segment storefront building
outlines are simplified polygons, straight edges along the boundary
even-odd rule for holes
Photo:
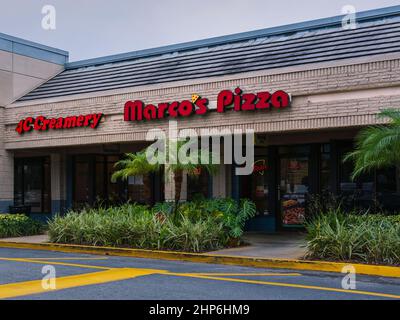
[[[198,179],[185,177],[182,200],[192,199],[200,194],[206,197],[250,198],[257,204],[258,215],[248,223],[248,229],[266,232],[301,226],[309,196],[329,194],[335,197],[344,196],[348,206],[369,207],[378,203],[384,209],[395,210],[400,207],[400,177],[398,168],[376,171],[355,181],[350,180],[351,164],[342,162],[343,155],[352,149],[355,136],[361,128],[383,122],[375,116],[383,108],[400,108],[400,6],[357,13],[357,28],[349,29],[342,27],[342,16],[325,19],[106,57],[69,63],[66,52],[0,34],[0,190],[0,211],[7,212],[14,206],[29,206],[33,215],[49,216],[76,207],[99,204],[110,205],[128,201],[147,203],[174,199],[173,180],[158,174],[148,178],[132,177],[127,181],[111,182],[114,165],[126,152],[138,152],[150,143],[144,140],[148,130],[156,127],[167,130],[171,116],[177,121],[179,129],[190,128],[197,130],[202,128],[255,130],[255,161],[253,173],[247,176],[235,175],[235,165],[221,165],[216,176],[210,177],[202,171]],[[254,105],[239,111],[218,112],[218,97],[223,90],[233,91],[239,87],[243,94],[271,93],[262,104]],[[191,113],[194,108],[168,109],[174,102],[191,101],[194,94],[208,100],[208,111]],[[127,111],[126,105],[137,101],[154,106],[140,111],[135,107]],[[285,92],[290,100],[285,104],[283,96],[274,99],[275,92]],[[17,85],[18,90],[7,92],[5,85]]]

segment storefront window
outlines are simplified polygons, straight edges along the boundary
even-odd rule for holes
[[[79,207],[83,205],[88,204],[91,202],[92,195],[90,191],[92,190],[91,183],[90,158],[86,156],[77,156],[75,159],[75,173],[74,178],[75,176],[74,191],[74,207]]]
[[[151,197],[151,175],[137,175],[139,176],[135,176],[129,177],[128,182],[127,180],[128,186],[128,199],[130,202],[134,202],[143,204],[148,203]]]
[[[322,144],[321,147],[320,168],[320,190],[322,194],[326,194],[330,192],[331,191],[330,180],[331,168],[330,170],[331,165],[330,160],[331,162],[330,151],[330,145],[328,144]]]
[[[369,209],[373,212],[378,212],[387,211],[392,212],[397,210],[400,206],[400,172],[399,168],[393,167],[384,169],[374,170],[367,174],[362,174],[353,180],[351,177],[354,167],[351,161],[343,162],[344,156],[353,149],[353,145],[351,141],[347,142],[341,142],[338,149],[339,163],[339,194],[342,204],[343,209],[349,211],[355,209]]]
[[[110,203],[115,204],[120,202],[122,195],[124,187],[124,183],[121,183],[121,181],[112,181],[112,175],[116,170],[114,166],[117,161],[121,158],[118,156],[106,156],[104,160],[105,162],[106,171],[104,177],[106,181],[105,186],[105,191],[104,198]]]
[[[357,208],[363,208],[365,209],[374,207],[375,203],[375,173],[365,174],[362,175],[353,180],[352,175],[354,167],[352,162],[350,161],[343,162],[344,156],[354,148],[351,141],[341,144],[339,151],[339,189],[342,205],[345,209],[350,210]]]
[[[305,220],[306,208],[306,200],[309,190],[309,158],[310,148],[307,146],[296,146],[292,147],[280,147],[280,196],[281,210],[282,226],[302,226]]]
[[[95,156],[87,155],[75,157],[75,170],[74,197],[75,207],[80,207],[87,204],[92,205],[111,205],[121,203],[124,186],[123,188],[124,183],[121,181],[114,182],[110,179],[114,171],[115,171],[114,164],[120,159],[119,156],[107,155],[99,155]]]
[[[391,167],[393,168],[382,169],[377,171],[376,176],[376,185],[377,201],[378,209],[386,210],[392,212],[398,211],[400,207],[400,171],[399,167]]]
[[[208,172],[206,170],[199,168],[197,173],[196,176],[188,176],[187,181],[187,199],[190,201],[200,198],[208,198],[210,189],[209,191],[210,176]]]
[[[106,197],[105,198],[106,193],[106,189],[105,180],[106,182],[105,172],[106,164],[105,166],[104,156],[96,156],[95,169],[95,185],[96,195],[95,200],[98,204],[104,201]]]
[[[112,181],[112,176],[116,169],[114,164],[120,159],[120,155],[84,155],[82,156],[75,156],[74,193],[74,206],[77,208],[87,205],[104,206],[116,205],[128,201],[143,204],[150,202],[152,195],[152,178],[149,176],[141,176],[131,177],[125,181],[120,180],[116,181]]]
[[[51,191],[50,183],[51,179],[50,172],[50,160],[47,156],[46,158],[33,158],[15,159],[15,169],[14,179],[15,183],[14,198],[14,204],[17,206],[29,206],[32,213],[47,213],[51,212],[51,198],[50,189]]]

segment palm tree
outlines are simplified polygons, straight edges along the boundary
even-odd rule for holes
[[[157,155],[162,159],[166,159],[165,168],[165,172],[174,174],[173,175],[175,191],[174,196],[175,209],[176,209],[181,197],[183,177],[184,172],[190,176],[198,177],[198,171],[203,169],[213,176],[217,171],[217,165],[204,163],[201,159],[201,151],[189,154],[188,161],[181,162],[179,156],[177,156],[187,142],[186,140],[178,141],[169,140],[165,145],[164,152],[158,151]],[[148,161],[147,152],[151,146],[140,152],[135,154],[130,153],[126,154],[126,159],[119,161],[115,166],[120,169],[114,173],[112,178],[115,180],[121,178],[126,180],[129,176],[140,175],[149,175],[149,173],[159,171],[162,167],[163,163],[151,163]],[[205,154],[203,153],[203,157],[206,156],[210,161],[212,157],[211,151]],[[175,148],[176,153],[169,153],[170,148]]]
[[[344,161],[353,161],[355,166],[352,176],[353,179],[363,173],[368,172],[374,169],[378,169],[400,164],[400,110],[392,109],[387,109],[380,112],[378,116],[380,118],[389,118],[390,122],[386,125],[378,125],[369,127],[362,130],[358,135],[356,139],[356,146],[355,151],[348,153],[344,159]]]

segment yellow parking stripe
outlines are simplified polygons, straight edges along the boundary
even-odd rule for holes
[[[275,286],[284,287],[290,287],[295,288],[317,290],[335,292],[341,293],[352,294],[366,295],[373,296],[388,298],[400,299],[400,295],[389,294],[373,292],[353,290],[348,290],[328,287],[324,287],[307,285],[296,284],[284,283],[272,282],[252,280],[241,279],[231,278],[226,278],[209,276],[205,276],[192,274],[168,273],[170,275],[189,277],[199,278],[203,279],[223,281],[256,284]]]
[[[191,275],[198,276],[196,275],[205,276],[302,276],[302,274],[298,273],[181,273],[180,274],[187,275]]]
[[[96,272],[70,276],[56,278],[56,290],[47,290],[42,288],[42,280],[38,280],[16,283],[0,285],[0,299],[13,298],[23,296],[48,292],[52,292],[64,289],[72,288],[90,285],[93,285],[129,279],[158,273],[158,274],[166,272],[164,270],[144,269],[122,268],[117,269],[112,269],[105,271]]]
[[[33,263],[51,265],[59,265],[66,266],[83,268],[98,269],[107,270],[111,269],[110,267],[96,266],[91,265],[79,264],[61,262],[42,260],[27,259],[19,258],[0,258],[0,261],[12,261],[16,262]]]
[[[106,260],[109,258],[103,257],[93,258],[89,258],[83,257],[85,258],[78,257],[74,257],[56,258],[50,257],[42,258],[38,258],[34,257],[32,258],[23,258],[21,259],[34,260],[59,260],[61,261],[66,260],[64,261],[73,260],[84,260],[82,261],[89,260]]]

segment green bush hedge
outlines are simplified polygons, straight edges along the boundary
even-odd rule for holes
[[[117,207],[108,208],[88,209],[78,212],[70,212],[64,216],[56,216],[49,224],[49,234],[51,242],[93,245],[102,246],[123,246],[147,249],[159,249],[198,252],[218,249],[226,246],[234,239],[241,238],[245,221],[255,214],[255,204],[247,200],[243,200],[239,203],[229,199],[227,200],[206,200],[181,204],[175,215],[173,205],[168,203],[157,204],[153,209],[143,206],[128,204]]]
[[[15,237],[33,235],[40,234],[43,230],[43,226],[38,222],[32,219],[25,215],[19,214],[14,215],[4,214],[0,214],[0,238]]]
[[[309,221],[306,226],[308,233],[308,257],[311,258],[332,260],[339,261],[355,261],[367,263],[378,264],[400,265],[400,215],[391,216],[364,214],[365,215],[346,214],[339,211],[341,210],[332,210],[326,214],[321,214]]]

